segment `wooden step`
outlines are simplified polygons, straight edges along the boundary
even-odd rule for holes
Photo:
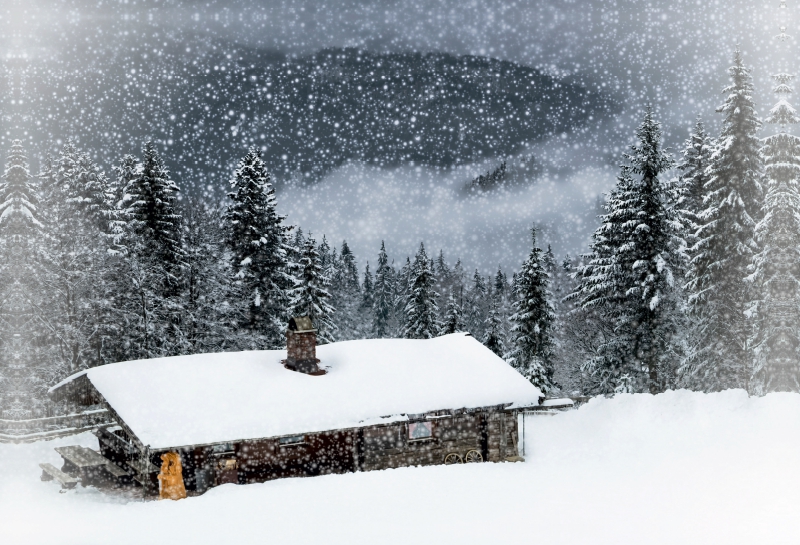
[[[129,473],[112,462],[108,462],[105,466],[102,466],[104,470],[105,470],[116,478],[130,477]]]
[[[73,489],[78,482],[78,479],[65,473],[48,463],[40,463],[39,465],[43,472],[41,476],[41,481],[49,481],[55,479],[61,483],[63,489]]]

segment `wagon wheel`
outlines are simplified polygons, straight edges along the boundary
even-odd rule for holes
[[[445,456],[444,461],[445,465],[455,464],[459,464],[463,463],[462,457],[457,453],[450,453]]]
[[[483,457],[479,451],[475,450],[469,450],[464,457],[464,461],[467,463],[475,463],[484,462]]]

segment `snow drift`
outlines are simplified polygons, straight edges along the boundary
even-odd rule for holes
[[[223,485],[200,497],[176,502],[140,502],[102,494],[90,488],[59,495],[57,484],[39,482],[38,462],[60,463],[53,446],[76,443],[97,446],[91,434],[29,445],[0,445],[0,503],[3,543],[52,544],[154,543],[172,541],[258,543],[441,543],[444,535],[450,543],[560,543],[623,544],[796,543],[796,517],[800,507],[800,394],[776,394],[750,399],[742,390],[707,394],[679,391],[656,395],[620,395],[613,399],[596,399],[577,410],[551,416],[528,416],[526,424],[526,463],[482,464],[401,469],[306,479],[289,479],[248,486]],[[313,525],[297,517],[310,505],[315,505]]]

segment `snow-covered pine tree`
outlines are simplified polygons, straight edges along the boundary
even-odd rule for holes
[[[551,351],[552,344],[551,329],[554,318],[548,288],[549,280],[543,264],[542,253],[536,242],[536,231],[534,227],[531,231],[532,245],[531,252],[516,276],[516,280],[513,305],[514,313],[510,318],[511,325],[509,350],[504,356],[505,360],[545,394],[551,391],[554,387],[552,380]]]
[[[564,295],[559,293],[560,284],[555,281],[560,275],[560,271],[550,244],[548,244],[547,249],[543,255],[543,265],[548,275],[550,288],[553,295],[551,302],[556,318],[558,318],[561,304],[561,299]]]
[[[293,288],[290,266],[291,247],[289,243],[291,227],[284,225],[285,217],[278,214],[274,188],[258,149],[253,148],[240,160],[231,183],[230,202],[224,214],[227,232],[226,242],[231,268],[243,307],[240,326],[246,330],[252,339],[254,348],[277,348],[286,344],[283,335],[288,319],[286,311],[289,300],[288,291]]]
[[[124,225],[114,204],[115,197],[106,176],[87,154],[81,151],[69,140],[63,147],[56,161],[47,161],[42,176],[42,220],[47,234],[41,245],[40,279],[47,297],[37,311],[43,323],[47,323],[54,343],[53,364],[58,366],[63,377],[83,369],[116,360],[120,355],[109,349],[114,343],[109,341],[120,337],[123,328],[112,302],[118,297],[114,279],[115,256],[123,253],[120,246]]]
[[[662,372],[675,366],[675,355],[672,339],[678,327],[677,305],[678,297],[676,281],[680,278],[683,249],[681,229],[671,204],[673,199],[659,177],[673,165],[672,157],[661,147],[661,128],[648,107],[643,120],[637,131],[637,143],[631,147],[615,188],[608,197],[601,227],[595,233],[587,264],[579,269],[581,282],[575,293],[583,308],[598,308],[604,318],[613,324],[615,335],[602,347],[602,359],[596,362],[595,372],[601,375],[606,391],[614,391],[632,384],[636,391],[648,390],[653,394],[667,387]]]
[[[551,289],[555,306],[555,323],[553,328],[555,380],[565,392],[570,392],[576,395],[592,395],[606,391],[605,385],[599,380],[599,376],[590,374],[594,362],[602,359],[600,348],[608,338],[614,335],[613,330],[596,309],[583,309],[576,298],[569,297],[579,285],[574,273],[579,267],[579,262],[566,255],[551,281]]]
[[[48,384],[47,369],[37,373],[36,365],[47,359],[36,353],[39,344],[41,327],[30,327],[36,322],[34,309],[43,303],[43,294],[38,281],[38,249],[43,227],[39,217],[39,200],[36,188],[29,173],[26,155],[20,141],[14,140],[0,182],[0,298],[0,357],[0,417],[7,419],[21,419],[44,415],[39,412],[46,401],[44,389]]]
[[[129,249],[141,257],[146,257],[159,264],[163,276],[161,280],[163,297],[168,298],[179,294],[181,287],[181,267],[183,263],[181,218],[176,209],[178,186],[170,177],[167,169],[153,142],[148,140],[142,148],[143,159],[136,171],[136,176],[127,185],[122,201],[134,241],[134,247]]]
[[[373,290],[373,335],[378,338],[384,338],[389,336],[391,323],[390,323],[394,305],[394,288],[393,275],[389,264],[384,242],[382,241],[378,259],[378,266],[375,273],[375,280]]]
[[[766,191],[763,208],[763,217],[756,227],[755,235],[760,247],[759,253],[755,255],[753,272],[749,279],[753,287],[754,304],[750,311],[755,325],[751,344],[754,354],[754,366],[748,387],[751,393],[759,395],[772,391],[799,391],[800,387],[800,189],[800,138],[786,132],[786,126],[799,122],[795,109],[787,102],[792,89],[790,85],[793,76],[784,72],[773,76],[778,101],[766,122],[782,126],[780,132],[766,138],[761,151],[765,161]]]
[[[464,295],[466,283],[466,273],[460,259],[457,260],[451,271],[450,278],[450,284],[449,282],[450,289],[458,298],[463,312],[464,306]]]
[[[298,263],[303,250],[305,241],[304,234],[301,228],[298,225],[295,229],[295,232],[290,245],[291,247],[291,253],[288,261]]]
[[[360,289],[358,277],[358,267],[354,254],[344,239],[339,256],[341,265],[342,287],[348,291],[354,293],[358,292]]]
[[[496,292],[491,299],[489,311],[486,321],[484,336],[482,340],[483,344],[493,352],[501,357],[505,354],[505,330],[501,304],[499,295]]]
[[[465,330],[465,328],[463,321],[463,312],[457,296],[451,291],[449,294],[444,317],[440,334],[445,335]]]
[[[442,249],[440,249],[440,252],[436,260],[434,269],[436,277],[439,282],[448,282],[451,272],[449,267],[445,259],[444,254]]]
[[[467,329],[476,339],[482,339],[484,335],[487,316],[490,303],[489,291],[485,279],[476,268],[472,280],[472,285],[468,291],[465,299],[464,318]]]
[[[369,268],[369,264],[368,261],[365,267],[364,278],[362,288],[361,309],[364,310],[372,311],[374,304],[374,299],[375,295],[374,291],[373,278]]]
[[[222,210],[211,206],[198,197],[190,197],[182,203],[185,263],[184,277],[185,287],[185,317],[181,325],[190,353],[219,352],[240,348],[248,348],[248,338],[242,343],[242,338],[231,324],[236,323],[235,307],[229,303],[235,294],[231,289],[230,282],[231,274],[229,261],[225,257],[225,232],[222,226]]]
[[[757,250],[755,227],[761,217],[763,162],[760,152],[762,143],[756,136],[761,124],[756,114],[750,73],[737,49],[730,69],[731,85],[724,89],[725,101],[717,111],[724,115],[722,130],[708,170],[709,178],[704,186],[703,209],[698,218],[701,225],[696,233],[697,241],[690,250],[691,260],[687,275],[688,304],[695,321],[691,352],[682,370],[687,384],[704,392],[746,387],[752,370],[752,355],[748,342],[750,331],[745,314],[751,296],[744,281]]]
[[[507,278],[500,267],[498,267],[498,270],[494,278],[493,288],[496,295],[497,295],[504,299],[506,297],[509,287]]]
[[[405,318],[402,337],[410,339],[431,339],[439,334],[437,294],[434,287],[435,281],[434,275],[422,242],[410,272],[410,278],[406,295]]]
[[[336,310],[329,302],[331,296],[327,288],[329,281],[325,276],[320,261],[320,256],[315,242],[310,233],[305,241],[300,262],[294,266],[296,273],[293,287],[290,292],[289,315],[294,316],[308,316],[317,330],[317,339],[320,344],[334,342],[337,327],[333,319]]]
[[[294,236],[293,241],[293,247],[301,254],[304,246],[305,241],[303,231],[300,227],[296,227]]]
[[[358,267],[354,254],[345,240],[342,244],[337,260],[334,255],[333,266],[333,273],[331,277],[330,288],[332,299],[332,304],[337,310],[337,336],[339,340],[357,339],[363,336],[361,329],[362,322],[360,314],[361,292],[358,276]]]
[[[127,187],[131,182],[139,176],[139,169],[142,167],[137,158],[130,154],[126,154],[113,169],[116,176],[111,186],[112,192],[114,196],[114,201],[116,208],[122,210],[126,207],[123,201]]]
[[[336,261],[335,256],[335,250],[333,253],[325,235],[323,233],[323,237],[318,247],[319,258],[322,269],[328,278],[332,278],[333,274],[333,263]]]
[[[689,137],[685,142],[682,154],[682,161],[676,166],[680,173],[677,182],[678,201],[676,207],[688,238],[692,237],[700,225],[699,216],[704,207],[703,201],[704,189],[709,177],[708,169],[710,165],[714,147],[713,139],[708,135],[702,122],[698,117]]]
[[[396,332],[394,336],[403,338],[404,334],[404,326],[406,322],[406,308],[410,289],[412,270],[413,266],[408,255],[406,261],[400,269],[395,277],[394,290],[394,314],[396,318]]]
[[[116,295],[115,307],[127,323],[117,345],[124,351],[118,356],[125,359],[148,358],[186,353],[189,349],[181,328],[183,316],[183,270],[184,262],[181,218],[177,210],[177,185],[170,178],[168,170],[152,142],[146,142],[143,147],[143,160],[134,166],[128,157],[122,161],[117,171],[118,183],[129,177],[122,197],[120,215],[126,222],[124,238],[125,254],[115,271]]]
[[[358,320],[356,325],[357,329],[357,338],[361,339],[372,337],[373,308],[375,299],[373,276],[370,270],[369,263],[367,262],[364,273],[359,306],[357,316]]]
[[[438,293],[442,294],[449,293],[451,290],[453,281],[452,272],[445,258],[443,250],[440,249],[439,253],[433,264],[432,268],[435,278],[435,288]],[[440,311],[444,311],[445,304],[440,305]]]
[[[15,140],[9,153],[4,174],[0,179],[0,227],[4,228],[4,233],[19,233],[26,236],[32,235],[43,227],[38,218],[38,204],[39,200],[33,180],[29,173],[26,154],[21,141]]]

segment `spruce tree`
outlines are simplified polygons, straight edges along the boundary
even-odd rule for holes
[[[375,280],[373,290],[373,335],[378,338],[384,338],[389,336],[390,330],[390,321],[394,304],[394,289],[391,271],[389,264],[384,242],[382,241],[378,259],[378,266],[375,273]]]
[[[20,141],[14,140],[0,182],[0,298],[0,395],[1,419],[25,419],[40,415],[46,399],[44,388],[48,385],[48,369],[37,370],[39,364],[47,361],[47,354],[41,354],[39,347],[49,340],[41,333],[43,324],[37,324],[35,308],[43,304],[43,293],[39,282],[38,253],[43,227],[40,217],[38,192],[28,171],[27,157]]]
[[[295,232],[290,244],[291,252],[288,261],[295,263],[299,262],[300,257],[302,253],[304,246],[305,238],[302,230],[299,226],[295,228]]]
[[[373,278],[369,268],[369,263],[367,262],[365,269],[362,287],[362,295],[360,308],[363,310],[372,311],[374,304],[374,295],[375,297],[373,282]]]
[[[494,291],[499,297],[504,298],[506,294],[508,287],[507,277],[503,272],[499,266],[498,270],[495,276],[493,285]]]
[[[361,303],[361,293],[358,276],[358,268],[355,256],[346,241],[343,241],[337,260],[335,253],[332,259],[333,273],[331,277],[330,288],[333,306],[337,309],[337,336],[339,340],[357,339],[363,336],[361,315],[360,311]]]
[[[249,339],[239,334],[236,327],[231,326],[236,320],[235,308],[230,304],[233,294],[230,284],[231,273],[230,264],[225,258],[225,232],[223,228],[222,210],[197,197],[191,197],[182,203],[185,264],[184,278],[185,288],[185,317],[181,325],[189,353],[219,352],[250,347]]]
[[[791,75],[782,73],[773,76],[778,101],[766,122],[782,126],[780,132],[766,138],[761,152],[764,158],[767,188],[763,208],[763,217],[756,227],[755,234],[761,250],[754,257],[753,273],[748,279],[752,284],[754,303],[749,311],[755,326],[751,344],[754,354],[754,366],[748,387],[751,392],[758,395],[771,391],[800,391],[800,188],[797,183],[800,176],[800,138],[786,132],[786,125],[797,124],[798,118],[794,109],[789,103]]]
[[[123,201],[127,187],[132,181],[138,177],[141,166],[137,158],[132,155],[126,154],[113,169],[116,177],[111,187],[114,197],[114,201],[116,208],[121,209],[125,208]]]
[[[456,289],[461,296],[465,285],[466,273],[464,269],[463,265],[460,259],[458,259],[451,272],[452,284],[451,284],[454,289]]]
[[[397,328],[395,336],[400,337],[404,337],[404,329],[407,318],[407,305],[412,277],[412,272],[413,266],[408,255],[406,261],[400,269],[395,277],[394,290],[394,313],[397,318],[396,323]]]
[[[492,298],[486,323],[484,336],[482,340],[483,344],[498,356],[502,357],[505,352],[505,335],[501,305],[498,294]]]
[[[434,275],[422,242],[410,271],[408,289],[406,294],[405,319],[402,337],[410,339],[429,339],[435,337],[439,333],[437,295],[434,287],[435,281]]]
[[[42,175],[42,220],[47,234],[41,245],[40,277],[43,289],[49,294],[39,311],[56,340],[53,355],[65,375],[115,360],[119,355],[106,349],[124,333],[113,302],[118,296],[114,275],[115,257],[124,253],[121,244],[124,225],[114,204],[114,193],[104,174],[87,153],[82,152],[69,140],[55,161],[48,160]]]
[[[702,122],[698,117],[689,137],[684,144],[681,163],[677,165],[680,175],[677,181],[678,200],[676,208],[679,212],[681,220],[684,224],[684,229],[690,237],[700,226],[699,216],[704,207],[703,201],[704,189],[709,177],[708,169],[714,149],[713,139],[708,135]]]
[[[443,250],[440,249],[440,252],[437,258],[435,263],[435,267],[434,271],[438,281],[442,282],[446,282],[449,278],[451,272],[447,263],[444,256]]]
[[[551,351],[552,346],[551,329],[554,318],[549,295],[548,284],[549,280],[543,264],[542,253],[536,242],[536,228],[531,230],[532,250],[516,276],[513,308],[515,313],[510,317],[511,327],[511,338],[509,352],[505,354],[504,359],[534,385],[546,394],[554,388],[552,380]]]
[[[490,303],[489,290],[483,277],[476,268],[473,275],[471,288],[467,293],[465,305],[465,320],[468,331],[477,339],[482,339],[484,335],[486,320]]]
[[[317,330],[318,343],[323,344],[335,341],[336,326],[333,318],[336,310],[330,303],[331,296],[327,288],[329,281],[325,276],[321,265],[319,252],[316,246],[316,241],[309,235],[305,241],[300,261],[294,266],[296,273],[294,280],[294,286],[290,292],[289,315],[294,316],[308,316]]]
[[[240,161],[231,182],[230,202],[224,215],[227,231],[226,241],[234,280],[242,299],[244,306],[240,325],[251,334],[257,347],[277,348],[286,343],[283,334],[288,318],[286,311],[289,300],[288,290],[292,289],[293,281],[289,270],[291,249],[288,239],[291,227],[284,225],[285,217],[278,214],[275,192],[259,150],[252,148]]]
[[[328,278],[332,278],[333,272],[333,262],[335,262],[335,249],[333,252],[328,242],[324,234],[318,248],[319,257],[320,261],[320,265]]]
[[[751,296],[744,281],[757,250],[755,227],[761,216],[763,161],[760,153],[761,143],[756,136],[761,124],[756,114],[750,73],[737,49],[730,69],[731,85],[724,89],[725,101],[717,111],[724,115],[722,130],[708,170],[709,178],[705,184],[703,194],[704,207],[699,216],[700,227],[695,234],[697,241],[692,247],[687,286],[689,307],[695,320],[692,353],[683,369],[688,385],[706,391],[745,387],[752,371],[752,356],[748,341],[750,337],[749,325],[745,315]]]
[[[459,332],[464,330],[465,328],[463,321],[463,312],[459,300],[451,289],[446,307],[445,314],[440,334],[443,335]]]
[[[179,293],[181,280],[180,275],[180,268],[183,263],[181,218],[176,209],[178,186],[170,177],[167,169],[153,142],[148,140],[142,148],[143,160],[135,171],[136,175],[127,185],[122,201],[134,241],[133,251],[140,257],[145,257],[159,264],[163,278],[163,297],[170,297]]]
[[[357,293],[360,289],[358,275],[358,268],[355,256],[345,240],[342,243],[341,251],[339,257],[341,265],[342,288],[346,290],[350,293]]]
[[[680,229],[672,203],[674,198],[659,177],[674,164],[668,153],[662,149],[660,128],[649,107],[637,132],[637,142],[625,156],[627,164],[623,165],[616,188],[609,195],[601,226],[594,234],[592,248],[587,264],[579,269],[581,282],[576,294],[584,308],[598,308],[605,319],[613,324],[615,335],[604,344],[595,372],[601,375],[607,392],[632,385],[637,392],[646,388],[653,394],[666,388],[666,373],[659,372],[675,367],[673,337],[678,327],[676,310],[679,296],[676,283],[680,276],[683,248]]]

